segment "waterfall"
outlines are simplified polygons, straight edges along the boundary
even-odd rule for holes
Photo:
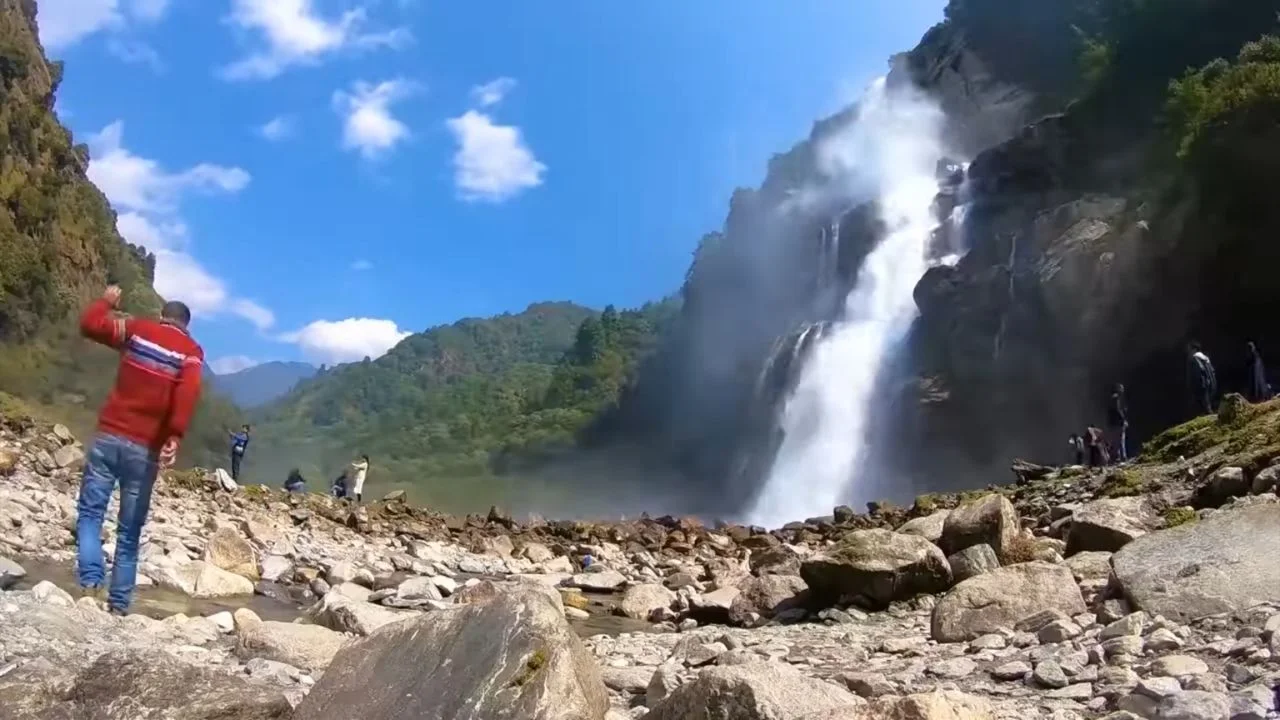
[[[827,172],[850,199],[874,200],[884,227],[883,235],[863,263],[838,319],[819,337],[804,358],[799,375],[777,421],[782,438],[765,481],[746,518],[753,524],[775,527],[790,521],[828,514],[857,484],[873,413],[872,402],[882,367],[903,339],[917,313],[912,294],[916,284],[929,265],[930,246],[939,223],[933,202],[939,191],[938,167],[943,154],[938,139],[942,113],[910,88],[888,88],[882,79],[871,87],[850,124],[826,144]]]

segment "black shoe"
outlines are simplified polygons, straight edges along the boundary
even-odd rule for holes
[[[118,617],[125,617],[129,614],[127,610],[119,608],[111,607],[107,610],[110,614]]]

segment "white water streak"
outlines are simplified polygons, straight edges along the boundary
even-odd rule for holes
[[[905,336],[917,312],[912,296],[915,285],[926,269],[931,231],[937,226],[932,203],[939,189],[935,170],[942,153],[939,139],[942,115],[934,105],[909,89],[888,91],[882,79],[870,88],[854,121],[822,147],[827,174],[838,180],[852,199],[876,199],[887,233],[863,263],[854,288],[846,298],[843,318],[820,340],[806,361],[796,388],[783,409],[780,422],[785,435],[768,478],[749,515],[751,523],[773,528],[793,520],[829,514],[856,487],[861,461],[865,460],[868,424],[873,416],[872,403],[882,366]]]

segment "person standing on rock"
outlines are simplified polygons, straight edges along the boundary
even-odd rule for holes
[[[358,504],[362,501],[362,491],[370,464],[368,455],[362,455],[360,460],[355,461],[351,464],[352,478],[352,491]]]
[[[1199,343],[1193,342],[1188,345],[1188,379],[1195,411],[1197,415],[1208,415],[1214,413],[1213,403],[1217,393],[1217,379],[1212,363],[1206,354],[1202,352]]]
[[[1085,448],[1083,439],[1078,433],[1071,433],[1068,439],[1068,443],[1071,450],[1071,457],[1073,460],[1073,464],[1078,466],[1085,464]]]
[[[231,441],[231,475],[233,480],[239,481],[239,476],[240,466],[250,441],[251,428],[249,424],[244,424],[242,428],[241,432],[228,431]]]
[[[1101,429],[1090,425],[1086,430],[1086,444],[1088,449],[1089,461],[1089,466],[1093,468],[1100,468],[1106,466],[1109,462],[1106,447],[1104,434]]]
[[[1128,423],[1127,414],[1128,410],[1125,389],[1122,384],[1116,384],[1109,401],[1107,410],[1109,443],[1113,452],[1111,460],[1118,464],[1128,461],[1127,450],[1127,433]]]
[[[100,530],[115,486],[120,487],[116,548],[107,601],[110,612],[121,615],[127,612],[135,586],[138,549],[141,532],[147,518],[154,482],[160,468],[172,466],[200,395],[204,352],[189,333],[190,311],[182,302],[170,301],[163,306],[159,320],[116,315],[122,291],[113,284],[81,315],[80,330],[85,337],[119,351],[120,357],[115,384],[100,413],[97,434],[87,456],[79,496],[76,532],[78,582],[84,592],[98,593],[106,580]]]
[[[1266,378],[1265,364],[1254,342],[1250,341],[1247,345],[1247,355],[1246,374],[1247,380],[1246,395],[1251,402],[1258,403],[1268,401],[1272,396],[1271,388]]]

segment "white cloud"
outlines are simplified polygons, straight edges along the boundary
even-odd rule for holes
[[[459,147],[454,157],[455,181],[461,197],[469,201],[501,202],[542,183],[542,175],[547,169],[524,143],[519,128],[512,126],[495,125],[490,116],[470,109],[462,116],[447,120],[446,125],[455,137]]]
[[[227,375],[236,373],[261,364],[260,362],[244,355],[235,355],[216,358],[208,364],[215,374],[220,375]]]
[[[178,173],[165,172],[156,161],[134,155],[122,145],[122,123],[115,122],[89,140],[93,154],[87,174],[118,210],[117,229],[126,240],[146,248],[156,256],[154,287],[163,298],[184,301],[196,316],[211,317],[228,314],[243,318],[262,331],[270,328],[276,321],[271,311],[251,300],[234,296],[223,281],[207,270],[190,252],[190,233],[177,210],[182,195],[188,191],[236,193],[249,183],[249,175],[241,169],[202,163]]]
[[[389,150],[410,136],[409,128],[391,114],[391,105],[412,93],[415,87],[406,80],[396,79],[382,82],[376,85],[361,81],[354,82],[351,92],[340,91],[334,92],[333,101],[336,110],[344,117],[342,146],[346,149],[358,151],[365,159],[372,159]]]
[[[40,0],[37,6],[37,18],[42,44],[48,49],[54,51],[62,50],[99,31],[118,31],[128,26],[128,21],[157,22],[163,17],[169,6],[169,0],[127,0],[122,4],[121,0]]]
[[[266,47],[222,69],[223,78],[231,80],[271,79],[293,66],[317,64],[322,57],[347,48],[362,50],[403,47],[413,39],[406,28],[368,33],[360,31],[368,16],[364,7],[354,8],[335,18],[323,18],[313,6],[312,0],[233,0],[233,9],[229,21],[244,30],[260,34]]]
[[[361,318],[349,318],[337,321],[320,320],[312,322],[299,330],[279,336],[282,341],[298,344],[305,357],[315,362],[330,364],[359,361],[365,357],[378,358],[402,340],[409,336],[409,332],[400,330],[394,321],[385,319]]]
[[[117,58],[126,63],[147,65],[156,73],[164,72],[164,65],[158,53],[150,46],[142,42],[125,40],[118,38],[111,38],[107,44],[107,51]]]
[[[498,103],[516,87],[516,80],[509,77],[500,77],[488,83],[472,88],[471,92],[472,100],[482,107],[488,107]]]
[[[258,129],[259,134],[264,138],[271,141],[278,141],[286,139],[292,136],[295,131],[295,123],[292,118],[285,116],[278,116],[267,122]]]
[[[123,24],[123,18],[119,11],[118,0],[43,0],[38,5],[37,18],[42,44],[49,50],[56,51],[69,47],[83,38],[104,29],[119,27]]]
[[[355,271],[367,271],[373,269],[373,262],[364,259],[360,259],[351,264],[351,269]]]
[[[92,157],[88,172],[89,179],[119,208],[149,212],[164,212],[173,210],[178,197],[187,190],[233,193],[244,189],[250,181],[250,175],[241,168],[202,163],[178,173],[169,173],[163,170],[156,161],[134,155],[122,146],[123,122],[116,121],[88,139]]]

